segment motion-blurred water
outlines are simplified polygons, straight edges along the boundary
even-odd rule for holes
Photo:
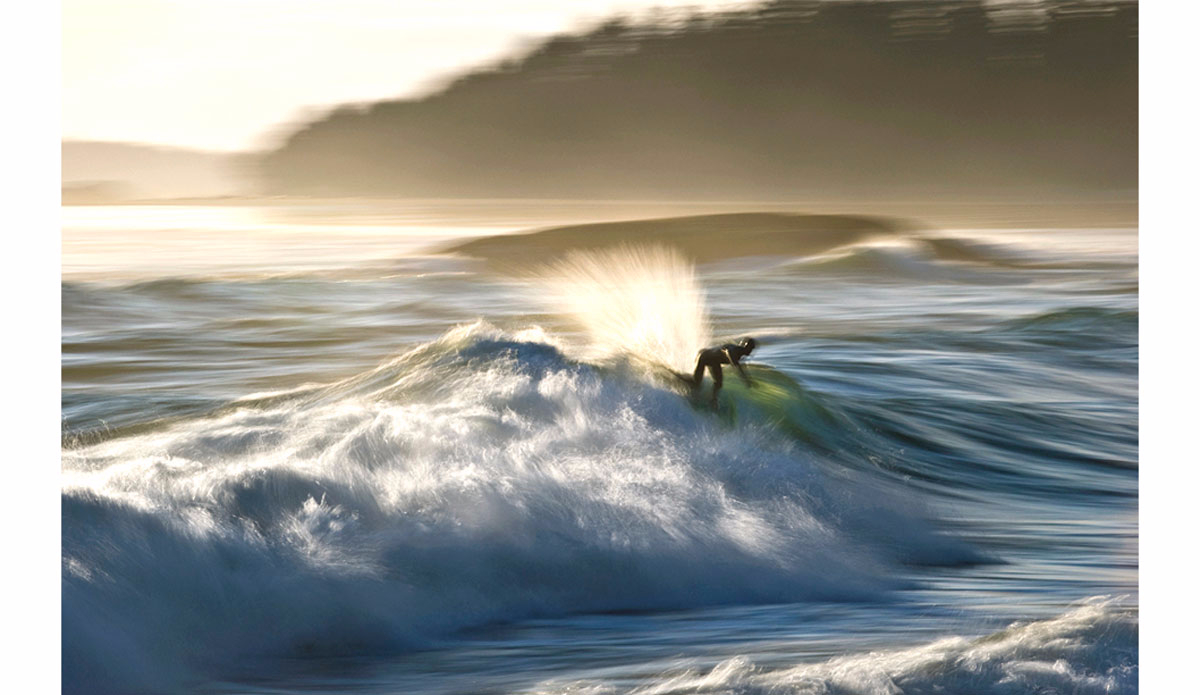
[[[496,271],[480,260],[433,252],[452,240],[621,214],[580,204],[492,203],[391,207],[65,208],[63,221],[62,430],[63,678],[66,692],[691,693],[717,692],[882,693],[1134,692],[1137,688],[1138,290],[1136,230],[1072,229],[918,230],[800,257],[739,256],[733,229],[726,260],[690,268],[676,257],[639,256],[666,276],[646,275],[612,255],[578,257],[558,269],[590,283],[572,295],[548,279]],[[706,333],[718,340],[753,334],[762,342],[750,359],[763,386],[746,392],[727,371],[728,399],[776,399],[731,419],[697,409],[674,387],[620,354],[621,346],[686,355]]]

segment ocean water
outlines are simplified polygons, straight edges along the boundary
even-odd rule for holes
[[[803,255],[740,255],[734,228],[719,260],[697,265],[655,241],[654,224],[633,245],[511,266],[439,251],[456,242],[558,223],[634,217],[620,204],[433,202],[399,205],[64,208],[62,308],[62,648],[64,693],[1131,693],[1138,684],[1138,262],[1136,229],[907,229]],[[669,372],[689,371],[696,348],[745,335],[758,336],[747,388],[728,370],[720,412],[696,405]]]

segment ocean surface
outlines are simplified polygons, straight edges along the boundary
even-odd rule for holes
[[[659,227],[649,222],[632,243],[547,257],[533,244],[518,264],[443,252],[456,243],[559,224],[714,212],[715,208],[532,201],[427,202],[380,204],[64,207],[62,218],[62,672],[64,693],[103,693],[1133,693],[1138,685],[1138,255],[1137,229],[933,228],[918,223],[802,254],[743,254],[736,219],[708,263],[656,242]],[[729,369],[717,412],[693,399],[670,372],[689,372],[697,348],[747,335],[758,338],[747,387]]]

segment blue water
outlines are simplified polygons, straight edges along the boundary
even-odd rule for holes
[[[636,356],[610,349],[633,337],[596,335],[535,276],[436,251],[451,240],[519,229],[524,217],[471,216],[347,217],[337,227],[291,220],[279,209],[174,212],[76,209],[64,227],[62,578],[64,692],[248,693],[915,693],[1136,692],[1138,669],[1138,290],[1136,230],[1062,229],[920,230],[800,257],[738,256],[692,268],[694,283],[646,303],[661,328],[697,305],[707,310],[712,339],[758,335],[750,373],[771,387],[747,390],[727,371],[725,397],[736,415],[706,413]],[[603,256],[595,302],[618,296],[622,272],[605,282]]]

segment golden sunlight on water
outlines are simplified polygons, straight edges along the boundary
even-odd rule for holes
[[[471,226],[442,219],[407,219],[388,224],[377,221],[365,224],[326,224],[280,213],[279,209],[257,206],[77,206],[62,208],[62,275],[78,279],[121,280],[162,277],[262,274],[270,275],[344,267],[351,264],[386,260],[423,251],[452,239],[514,230],[485,225]]]

